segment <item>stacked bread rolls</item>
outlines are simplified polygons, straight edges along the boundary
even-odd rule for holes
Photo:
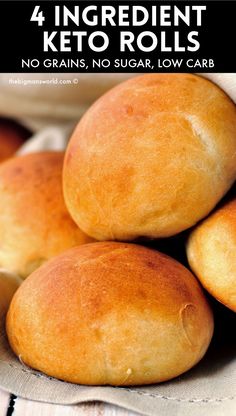
[[[0,266],[18,265],[13,269],[25,277],[32,269],[36,269],[23,283],[14,296],[8,312],[6,325],[9,342],[13,350],[29,366],[64,381],[93,385],[135,385],[161,382],[177,376],[188,370],[203,357],[211,341],[214,325],[212,311],[203,288],[191,272],[177,261],[155,250],[128,242],[137,240],[142,243],[162,237],[166,239],[190,228],[209,214],[236,179],[236,109],[232,101],[214,84],[197,76],[186,74],[164,75],[150,74],[128,80],[101,97],[86,113],[73,133],[64,158],[63,177],[64,205],[61,188],[51,183],[55,166],[62,165],[63,154],[43,154],[12,159],[0,168],[0,195],[9,206],[0,220],[0,226],[4,231],[4,249],[0,254]],[[228,236],[230,227],[234,224],[233,209],[223,208],[191,231],[187,250],[190,266],[205,287],[222,302],[234,309],[235,301],[234,257],[231,251],[235,234],[231,234],[225,254],[221,236]],[[20,250],[7,233],[3,223],[14,232],[18,228],[27,232],[27,241]],[[19,190],[29,174],[30,179],[29,194]],[[33,204],[32,218],[19,224],[24,212],[30,212]],[[40,267],[31,259],[48,259],[54,257]],[[216,251],[221,253],[217,265],[212,260]],[[101,241],[84,244],[93,238]],[[12,177],[17,180],[10,187]],[[221,278],[226,270],[226,279]]]

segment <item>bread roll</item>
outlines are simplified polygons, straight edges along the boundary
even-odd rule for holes
[[[211,215],[193,230],[188,241],[187,248],[187,254],[189,263],[192,269],[206,289],[218,300],[226,306],[236,312],[236,199],[233,199]]]
[[[0,269],[0,330],[4,330],[3,329],[5,325],[5,316],[7,312],[9,305],[14,293],[17,289],[21,283],[22,281],[18,276],[8,272],[6,270]]]
[[[14,122],[10,120],[0,118],[0,162],[12,156],[24,142],[27,137],[29,136],[29,132],[21,126]]]
[[[63,198],[61,181],[63,160],[64,153],[50,152],[42,152],[13,158],[0,165],[0,199],[1,203],[0,216],[0,233],[1,239],[0,266],[18,274],[24,278],[45,261],[68,248],[91,241],[76,225],[67,212]]]
[[[93,385],[134,385],[154,383],[170,379],[186,371],[198,362],[206,352],[212,336],[213,328],[213,317],[200,286],[190,272],[174,260],[156,251],[139,246],[120,243],[105,242],[86,245],[74,248],[53,259],[32,274],[19,289],[11,304],[7,320],[7,332],[10,343],[14,351],[28,365],[49,375],[69,382]]]
[[[83,231],[99,240],[131,240],[141,237],[156,238],[174,235],[191,226],[208,214],[229,188],[236,177],[236,108],[229,98],[216,86],[203,78],[189,74],[148,74],[124,82],[99,99],[87,112],[78,125],[72,136],[66,154],[64,168],[64,193],[67,206],[73,218]]]

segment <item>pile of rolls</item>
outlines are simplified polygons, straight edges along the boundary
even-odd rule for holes
[[[83,116],[73,133],[65,153],[45,152],[14,157],[0,165],[0,231],[1,237],[0,266],[24,280],[12,298],[6,320],[6,327],[9,343],[15,353],[27,366],[67,382],[91,385],[113,385],[117,386],[150,384],[169,380],[187,371],[201,360],[210,345],[214,329],[211,295],[231,310],[236,311],[236,205],[234,198],[221,200],[232,186],[236,178],[236,106],[221,89],[206,79],[191,74],[148,74],[127,80],[109,91],[94,103]],[[181,264],[184,253],[180,256],[175,235],[185,239],[188,264]],[[167,247],[174,244],[175,259],[155,249],[164,241]]]

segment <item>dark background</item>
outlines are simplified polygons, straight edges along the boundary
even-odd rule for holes
[[[236,1],[160,1],[75,1],[43,1],[0,1],[0,45],[1,51],[0,72],[111,72],[236,72],[235,40],[236,36],[236,26],[235,22],[236,10]],[[198,52],[172,53],[162,52],[158,49],[150,53],[139,52],[119,53],[119,27],[88,27],[84,25],[77,27],[73,25],[63,28],[58,27],[54,28],[54,6],[57,4],[69,6],[79,5],[82,7],[91,4],[95,4],[99,7],[103,4],[110,4],[116,7],[120,4],[140,4],[146,7],[163,4],[176,5],[180,8],[185,5],[207,5],[207,11],[203,11],[203,22],[202,27],[188,27],[183,23],[178,27],[151,27],[147,25],[139,27],[123,27],[122,30],[131,30],[134,34],[149,29],[157,34],[160,30],[167,31],[167,38],[173,44],[173,31],[180,30],[183,43],[189,31],[199,29],[199,39],[201,46]],[[72,30],[76,31],[85,30],[90,33],[96,30],[101,30],[109,34],[110,44],[107,50],[101,53],[92,52],[86,46],[82,53],[74,52],[59,53],[55,52],[43,52],[43,34],[45,30],[51,31],[56,30]],[[92,58],[110,59],[111,61],[116,58],[152,59],[156,62],[158,58],[174,58],[214,59],[215,63],[214,69],[204,68],[190,68],[183,66],[179,69],[170,68],[158,70],[155,66],[154,70],[139,68],[131,69],[117,69],[111,66],[107,69],[93,69],[91,65]],[[80,59],[85,58],[89,68],[74,69],[56,68],[47,69],[42,64],[44,59]],[[46,19],[43,26],[38,26],[36,22],[29,22],[35,5],[40,5]],[[39,59],[41,63],[37,69],[21,69],[21,59]]]

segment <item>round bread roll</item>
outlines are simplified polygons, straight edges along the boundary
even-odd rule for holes
[[[99,240],[133,240],[141,237],[154,238],[172,236],[188,228],[208,214],[229,188],[236,177],[236,108],[229,98],[215,85],[200,77],[189,74],[148,74],[124,82],[99,99],[87,112],[78,125],[72,136],[66,154],[64,166],[64,193],[67,206],[73,218],[83,231]]]
[[[0,165],[0,198],[1,202],[0,217],[0,233],[1,239],[0,266],[17,274],[24,278],[48,259],[71,247],[91,241],[91,239],[82,232],[73,221],[67,211],[63,198],[61,181],[63,160],[64,153],[57,152],[42,152],[13,158]]]
[[[1,162],[8,158],[12,156],[25,141],[25,140],[29,135],[29,131],[24,128],[16,123],[10,120],[4,119],[0,119],[0,162]]]
[[[7,312],[10,302],[13,296],[13,295],[21,283],[22,281],[18,276],[12,273],[10,273],[3,269],[0,269],[0,327],[1,331],[4,327],[5,325],[5,316]]]
[[[226,306],[236,312],[236,199],[233,199],[212,214],[191,232],[187,245],[187,255],[190,266],[205,288],[218,300]]]
[[[93,385],[134,385],[154,383],[170,379],[188,370],[202,358],[208,348],[213,332],[213,318],[210,308],[198,283],[189,271],[176,261],[156,251],[139,246],[113,242],[105,242],[86,245],[74,248],[53,259],[32,274],[23,284],[17,292],[11,304],[7,319],[7,332],[10,343],[15,353],[28,365],[49,375],[69,382]]]

